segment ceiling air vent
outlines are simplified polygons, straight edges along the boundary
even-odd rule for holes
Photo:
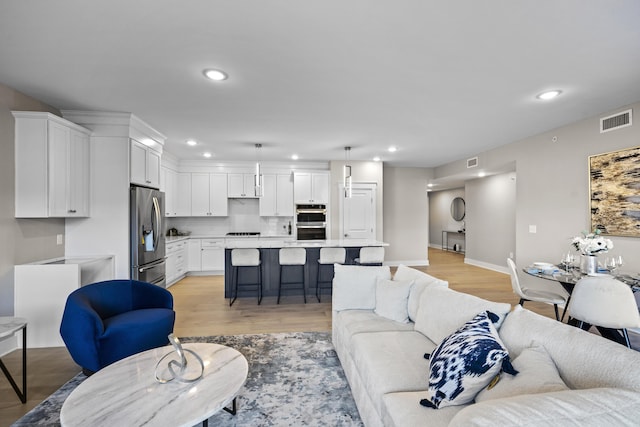
[[[633,125],[632,124],[632,110],[630,109],[628,110],[611,116],[605,117],[600,119],[600,133],[602,133]]]
[[[478,165],[478,157],[473,157],[475,158],[471,158],[467,159],[467,168],[471,168],[479,166]]]

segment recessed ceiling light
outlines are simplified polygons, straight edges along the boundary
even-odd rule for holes
[[[389,152],[395,152],[397,151],[397,147],[393,146],[390,146],[388,149]]]
[[[478,174],[478,178],[479,177],[481,178],[486,176],[486,173],[484,172],[479,172]]]
[[[375,156],[373,159],[373,161],[377,162],[381,161],[381,158],[379,156]]]
[[[213,155],[209,152],[205,152],[204,154],[203,152],[203,156],[207,158],[213,157],[211,156]]]
[[[190,139],[186,141],[187,145],[192,146],[198,145],[197,144],[197,142],[195,140],[191,139]]]
[[[552,91],[548,91],[538,94],[536,98],[543,100],[550,100],[556,97],[562,93],[562,91],[560,90],[550,90]]]
[[[296,154],[292,154],[294,155],[291,155],[291,159],[294,160],[298,160],[299,158],[300,157]]]
[[[428,187],[433,187],[433,184],[432,183],[428,183]]]
[[[228,75],[225,73],[219,70],[213,69],[207,69],[205,70],[204,71],[204,75],[208,78],[215,81],[222,81],[227,79]]]

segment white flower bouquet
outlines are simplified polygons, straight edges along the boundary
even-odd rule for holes
[[[576,250],[581,252],[582,255],[595,255],[601,253],[606,253],[614,247],[611,240],[603,237],[600,230],[598,228],[591,233],[583,231],[581,236],[577,236],[572,240],[572,244]]]

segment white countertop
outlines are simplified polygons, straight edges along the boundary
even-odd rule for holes
[[[94,255],[96,256],[78,257],[64,257],[56,258],[28,263],[23,265],[53,265],[76,264],[82,264],[99,261],[111,259],[115,256],[112,255]]]
[[[255,240],[248,240],[250,241],[241,240],[225,243],[225,247],[229,249],[238,248],[245,248],[249,247],[254,248],[271,248],[294,247],[310,248],[333,247],[356,247],[379,246],[389,246],[389,244],[384,242],[373,240],[310,240],[306,241],[288,240],[290,241],[273,239],[273,240]]]

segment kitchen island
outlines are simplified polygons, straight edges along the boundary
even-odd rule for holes
[[[318,261],[321,247],[344,247],[346,251],[346,257],[345,264],[354,264],[354,260],[359,257],[361,247],[380,246],[388,246],[388,243],[372,240],[325,240],[303,241],[290,241],[274,239],[267,240],[245,239],[226,243],[225,251],[225,298],[231,298],[232,280],[231,251],[235,248],[256,248],[260,250],[263,296],[277,296],[280,281],[279,248],[301,247],[306,249],[307,255],[307,260],[305,268],[307,297],[315,297],[316,281],[318,269]],[[252,283],[257,281],[257,272],[248,272],[242,276],[242,282]],[[238,298],[247,297],[256,297],[256,291],[238,289]],[[302,295],[302,289],[292,290],[284,292],[283,296]],[[287,276],[284,281],[291,281],[295,279]]]

